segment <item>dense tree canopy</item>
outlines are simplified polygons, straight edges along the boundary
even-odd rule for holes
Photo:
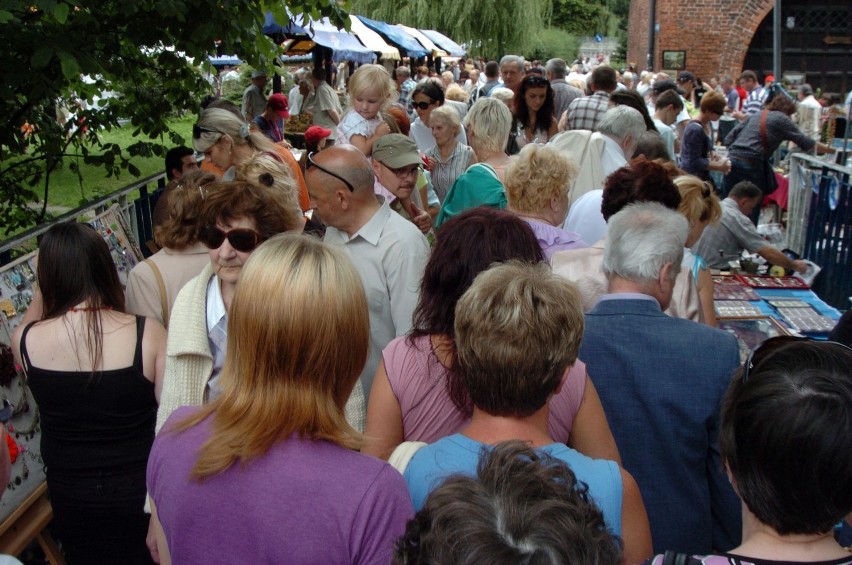
[[[0,110],[5,127],[0,130],[0,227],[12,228],[29,225],[45,212],[31,210],[23,205],[48,196],[50,173],[58,166],[74,167],[74,158],[101,164],[113,175],[123,168],[134,174],[133,155],[164,154],[163,146],[185,142],[168,129],[167,118],[177,112],[197,109],[196,93],[205,86],[199,70],[209,54],[215,54],[217,42],[224,53],[238,53],[254,66],[269,68],[278,48],[260,32],[265,11],[272,10],[279,22],[287,19],[284,2],[241,0],[214,3],[204,0],[3,0],[0,4],[0,55],[5,64],[0,84]],[[101,146],[95,132],[117,126],[120,118],[130,120],[142,140],[124,153],[116,146]],[[291,12],[344,21],[340,5],[321,0],[297,0],[288,2]],[[64,106],[77,115],[62,126],[56,119],[57,110]],[[114,90],[118,96],[102,101],[99,108],[90,107],[95,97]]]

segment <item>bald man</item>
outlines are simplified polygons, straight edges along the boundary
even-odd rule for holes
[[[306,179],[312,208],[317,211],[327,226],[324,242],[341,246],[350,257],[359,273],[367,295],[371,328],[371,350],[366,366],[360,378],[368,399],[374,376],[384,348],[393,338],[407,334],[412,328],[414,311],[419,297],[419,285],[429,254],[429,246],[425,237],[413,223],[393,211],[385,200],[374,193],[374,172],[369,162],[357,148],[348,145],[330,147],[309,158],[306,171]]]

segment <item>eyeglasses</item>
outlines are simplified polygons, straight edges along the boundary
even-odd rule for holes
[[[221,134],[221,132],[211,128],[204,126],[202,126],[197,123],[193,125],[192,133],[193,139],[200,139],[203,133],[207,132],[208,133],[216,133]]]
[[[423,110],[427,109],[430,106],[435,103],[435,101],[431,101],[429,102],[414,102],[412,103],[414,107]]]
[[[345,184],[350,191],[350,192],[354,192],[354,188],[352,184],[344,178],[336,173],[333,172],[316,163],[313,159],[313,157],[316,153],[316,152],[307,154],[307,162],[306,171],[312,166],[329,175],[339,180]]]
[[[226,232],[215,226],[206,225],[200,230],[199,237],[200,241],[210,249],[220,249],[226,238],[235,250],[243,252],[252,252],[264,239],[260,234],[253,230],[242,228],[233,229]]]
[[[384,167],[391,171],[399,178],[403,178],[407,176],[412,175],[416,176],[419,174],[421,167],[420,165],[411,165],[406,167],[400,168],[393,168],[383,163],[381,163]]]
[[[753,369],[758,366],[772,353],[776,351],[785,345],[798,342],[810,342],[838,346],[852,352],[852,349],[846,345],[838,342],[830,341],[818,341],[807,337],[785,336],[777,336],[767,340],[758,347],[749,353],[743,368],[742,383],[747,382],[750,374]]]

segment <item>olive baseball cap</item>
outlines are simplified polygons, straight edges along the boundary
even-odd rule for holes
[[[373,143],[372,159],[380,162],[390,168],[396,169],[415,164],[422,164],[422,159],[417,149],[416,143],[410,138],[401,134],[386,134]]]

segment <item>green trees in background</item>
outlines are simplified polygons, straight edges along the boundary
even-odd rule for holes
[[[77,170],[78,161],[102,166],[110,176],[124,170],[138,175],[131,158],[141,155],[163,155],[167,147],[188,142],[168,127],[167,119],[178,113],[198,110],[199,93],[211,91],[201,72],[218,44],[222,53],[237,53],[255,67],[270,68],[279,48],[261,33],[265,11],[273,11],[278,22],[288,19],[284,2],[237,0],[212,3],[205,0],[4,0],[0,5],[0,57],[4,65],[0,86],[0,112],[4,126],[0,131],[0,228],[13,229],[29,226],[44,219],[51,175],[59,166]],[[341,6],[321,0],[297,0],[288,2],[291,11],[343,22]],[[119,120],[129,120],[140,140],[123,151],[117,144],[102,144],[97,133],[119,126]],[[44,206],[34,209],[26,205],[41,200]]]

